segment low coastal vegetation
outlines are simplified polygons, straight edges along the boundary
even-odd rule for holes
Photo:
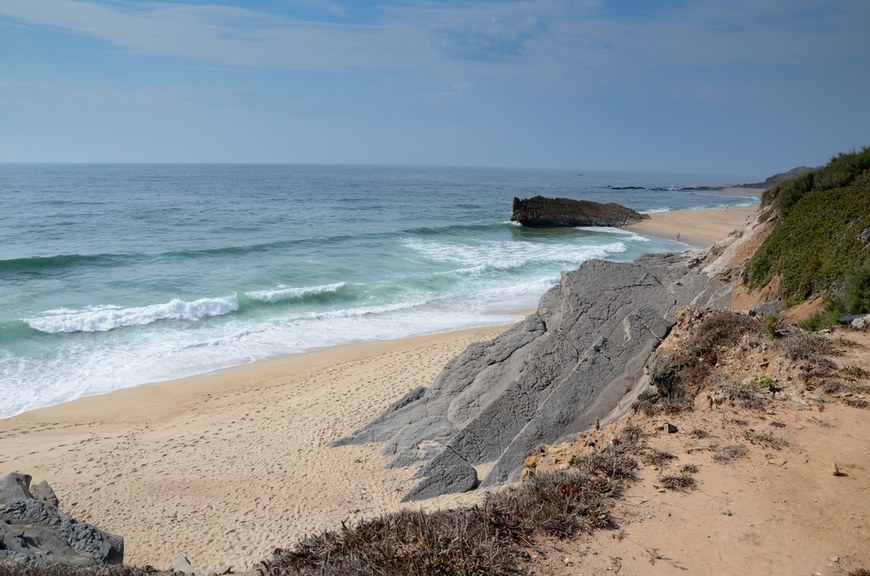
[[[840,154],[823,167],[771,188],[762,197],[761,218],[775,220],[775,227],[746,265],[743,278],[748,287],[756,290],[778,279],[778,296],[788,304],[795,304],[810,298],[825,297],[824,309],[807,323],[807,328],[815,329],[834,323],[841,314],[870,313],[870,147],[858,152]]]
[[[661,413],[672,414],[693,409],[696,395],[707,385],[711,375],[725,353],[748,336],[761,338],[760,321],[746,315],[726,310],[706,311],[690,308],[681,312],[678,319],[677,330],[686,332],[682,339],[682,345],[670,350],[659,350],[650,363],[652,386],[642,393],[635,407],[648,416]],[[731,393],[731,397],[750,397],[740,392],[739,385]]]
[[[840,366],[831,359],[843,355],[849,344],[848,340],[827,338],[803,330],[782,320],[777,321],[778,330],[772,332],[765,330],[766,318],[728,310],[705,310],[687,307],[678,313],[677,323],[672,334],[677,344],[656,350],[649,361],[651,386],[638,397],[633,409],[647,416],[674,414],[694,409],[699,395],[704,389],[708,391],[703,403],[713,409],[727,402],[730,406],[752,410],[765,410],[768,400],[783,392],[783,381],[766,374],[757,375],[745,371],[752,366],[769,366],[772,357],[780,357],[790,376],[803,390],[831,395],[841,395],[845,404],[855,405],[864,399],[851,396],[867,394],[870,388],[863,383],[868,371],[856,366]],[[776,442],[754,437],[747,440],[776,448]],[[703,438],[706,431],[692,431],[696,437]]]
[[[556,473],[533,474],[524,483],[490,494],[484,505],[429,513],[401,512],[305,538],[292,548],[276,550],[272,558],[262,561],[260,571],[264,574],[318,575],[323,574],[362,575],[378,574],[385,575],[520,575],[528,572],[521,566],[536,538],[547,537],[565,539],[581,533],[615,526],[611,516],[615,500],[622,494],[627,482],[635,478],[639,466],[634,456],[642,450],[643,435],[636,427],[626,427],[617,440],[604,450],[573,459],[569,470]]]

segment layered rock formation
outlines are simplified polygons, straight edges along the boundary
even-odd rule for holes
[[[478,485],[475,465],[496,461],[482,484],[491,485],[517,478],[524,459],[537,445],[556,442],[594,425],[596,418],[606,415],[641,380],[646,359],[675,323],[675,309],[690,304],[715,305],[714,281],[685,255],[650,255],[629,263],[588,261],[575,271],[564,273],[560,282],[541,298],[537,311],[491,342],[474,344],[447,365],[431,387],[415,389],[372,423],[335,444],[386,442],[385,452],[393,456],[390,466],[422,465],[418,474],[425,478],[406,496],[406,500],[422,499],[445,493],[471,490]]]
[[[511,221],[515,221],[525,226],[534,227],[623,226],[636,223],[648,216],[616,203],[605,204],[591,201],[562,198],[546,198],[539,195],[529,199],[514,198]]]
[[[46,562],[80,566],[99,564],[119,564],[123,562],[124,543],[122,537],[102,531],[91,525],[77,520],[58,509],[59,502],[52,489],[45,481],[31,487],[31,476],[24,474],[12,473],[0,479],[0,563],[9,562],[32,564]]]

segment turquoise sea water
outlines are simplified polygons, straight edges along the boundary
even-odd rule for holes
[[[618,202],[639,210],[663,210],[751,204],[753,199],[675,190],[682,187],[732,184],[746,179],[728,176],[494,169],[331,166],[187,165],[6,165],[0,168],[0,418],[89,394],[212,371],[269,357],[357,341],[391,338],[517,320],[509,311],[533,308],[544,291],[558,281],[559,274],[592,257],[628,261],[645,252],[684,250],[687,246],[670,240],[650,239],[613,229],[528,230],[509,222],[513,197],[556,196]]]

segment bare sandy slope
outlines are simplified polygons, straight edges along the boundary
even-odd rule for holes
[[[17,470],[32,475],[35,482],[46,479],[56,490],[63,509],[78,518],[125,537],[127,563],[167,568],[184,552],[199,569],[222,571],[227,568],[244,569],[305,534],[400,508],[400,499],[413,485],[413,469],[388,470],[379,445],[330,448],[326,444],[377,417],[388,405],[416,386],[430,384],[444,364],[474,341],[492,338],[502,327],[348,346],[268,361],[197,378],[130,389],[80,400],[0,421],[0,475]],[[451,506],[480,498],[475,494],[422,503],[422,507]]]
[[[695,411],[671,416],[662,415],[648,418],[636,413],[597,432],[582,435],[576,443],[549,447],[536,464],[538,470],[566,468],[572,454],[589,452],[588,441],[606,442],[612,432],[629,423],[640,425],[649,435],[648,446],[675,456],[658,467],[648,464],[642,468],[639,481],[632,485],[615,510],[618,529],[583,536],[576,541],[547,541],[530,564],[536,574],[569,575],[665,575],[688,574],[742,575],[797,574],[839,576],[870,566],[870,409],[846,405],[846,399],[859,400],[863,394],[841,391],[830,395],[784,384],[784,390],[759,410],[724,404],[711,410],[704,395],[697,399]],[[859,367],[870,373],[870,332],[845,330],[834,335],[856,343],[834,360],[841,367]],[[695,490],[665,490],[662,477],[677,474],[686,465],[697,467]],[[744,362],[732,367],[742,374],[784,376],[783,362],[772,358],[768,366]],[[746,448],[746,455],[722,461],[734,445]],[[670,435],[661,428],[668,423],[676,424],[677,432]]]

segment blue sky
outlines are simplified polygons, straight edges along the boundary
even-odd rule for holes
[[[0,162],[265,162],[501,166],[662,171],[766,176],[799,165],[820,165],[836,154],[870,145],[870,34],[870,3],[866,0],[605,0],[322,2],[318,0],[205,1],[55,0],[0,0]]]

